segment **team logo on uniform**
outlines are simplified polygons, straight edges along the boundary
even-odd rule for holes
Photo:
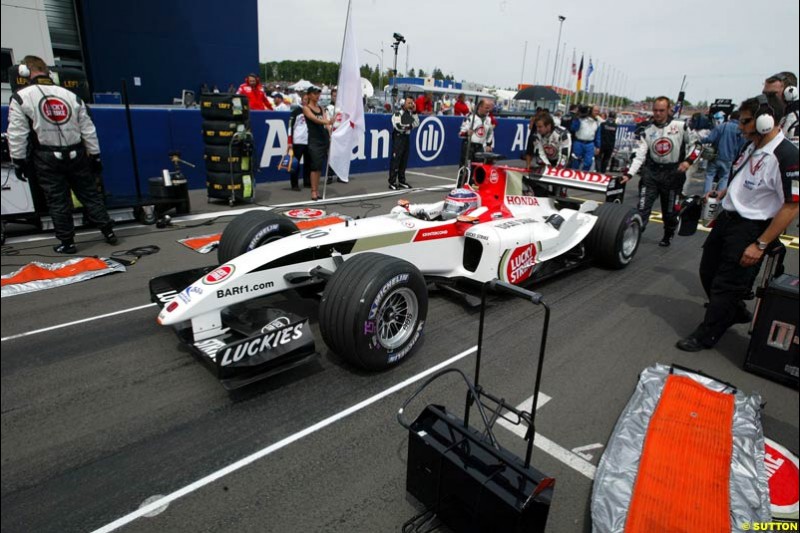
[[[436,116],[428,116],[420,125],[417,132],[416,141],[416,149],[420,159],[426,162],[436,159],[443,149],[445,137],[445,131],[442,123]]]
[[[673,144],[671,140],[667,137],[663,137],[656,140],[653,144],[653,149],[656,154],[663,157],[667,155],[671,152],[673,148]]]
[[[475,130],[475,135],[479,137],[483,137],[485,134],[485,127],[482,125]]]
[[[556,156],[557,152],[557,150],[555,146],[551,144],[546,144],[543,148],[544,151],[546,156],[549,160],[554,160]]]
[[[50,96],[44,96],[39,103],[39,110],[42,117],[49,123],[59,125],[67,123],[70,119],[72,114],[72,109],[60,96]]]

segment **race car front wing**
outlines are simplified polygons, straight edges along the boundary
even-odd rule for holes
[[[267,305],[262,297],[225,308],[221,313],[223,326],[221,335],[195,342],[190,322],[181,323],[174,328],[183,345],[213,373],[227,390],[233,390],[307,363],[315,359],[318,355],[308,319],[287,311]],[[176,298],[192,283],[217,267],[208,267],[189,270],[155,278],[150,281],[151,300],[162,307]]]

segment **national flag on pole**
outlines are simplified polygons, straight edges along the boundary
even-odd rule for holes
[[[577,75],[577,70],[576,53],[575,49],[573,49],[573,53],[571,67],[571,71],[573,76]]]
[[[342,181],[348,181],[351,160],[354,147],[358,144],[359,137],[365,130],[365,124],[361,80],[357,48],[351,14],[348,9],[342,58],[338,82],[338,89],[334,122],[331,143],[329,161],[330,166]]]
[[[577,75],[577,87],[576,92],[580,92],[582,87],[582,79],[583,73],[584,59],[583,55],[582,55]]]
[[[590,84],[590,77],[594,70],[593,64],[591,58],[590,56],[590,59],[589,64],[587,70],[586,80],[587,88]]]

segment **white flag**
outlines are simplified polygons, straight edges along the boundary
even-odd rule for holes
[[[360,137],[365,130],[365,124],[362,94],[362,88],[357,48],[351,14],[348,11],[348,18],[346,24],[342,61],[339,75],[335,117],[332,135],[329,162],[330,166],[342,181],[348,181],[351,157]]]

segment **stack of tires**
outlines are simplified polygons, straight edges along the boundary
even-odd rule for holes
[[[253,138],[249,126],[249,105],[245,95],[205,93],[200,95],[200,107],[203,120],[202,132],[204,141],[204,158],[207,174],[207,198],[228,200],[231,206],[238,201],[254,200],[255,184],[252,161],[254,150]]]

